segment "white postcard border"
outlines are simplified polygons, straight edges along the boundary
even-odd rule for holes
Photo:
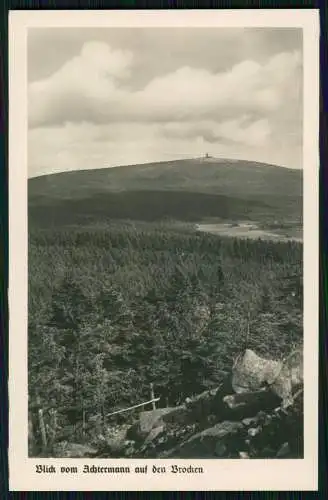
[[[196,491],[308,491],[317,489],[318,449],[318,269],[318,223],[319,119],[319,15],[317,10],[248,10],[98,11],[11,11],[9,17],[9,411],[9,478],[11,491]],[[304,359],[305,384],[304,388],[305,434],[304,460],[196,460],[169,459],[162,460],[142,459],[49,459],[27,458],[27,430],[28,420],[27,387],[27,297],[28,290],[27,269],[28,242],[27,199],[27,30],[32,27],[138,27],[152,27],[298,27],[303,29],[304,41],[304,134],[303,149],[304,183]],[[77,466],[82,470],[84,464],[105,466],[129,465],[131,474],[85,474],[81,472],[68,474],[36,474],[35,464]],[[205,472],[201,474],[175,474],[169,471],[170,464],[202,466]],[[132,473],[136,464],[149,466],[147,475]],[[152,473],[152,466],[167,466],[167,473]]]

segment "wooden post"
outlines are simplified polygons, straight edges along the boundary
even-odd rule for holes
[[[101,415],[102,429],[102,433],[106,432],[105,431],[105,411],[104,404],[102,404],[101,407]]]
[[[57,428],[57,411],[58,410],[54,409],[53,416],[54,433],[55,437],[56,436]]]
[[[51,417],[51,421],[50,428],[51,433],[50,438],[51,444],[54,444],[56,438],[57,424],[57,411],[56,409],[52,409],[50,413]]]
[[[86,413],[84,408],[82,408],[82,435],[84,441],[85,438],[86,422]]]
[[[40,431],[42,442],[42,447],[44,451],[47,447],[47,436],[46,431],[43,414],[43,410],[41,407],[40,397],[38,395],[37,397],[37,403],[39,407],[38,412],[39,421]]]
[[[249,338],[250,334],[250,311],[249,309],[247,316],[247,326],[245,342],[245,349],[249,348],[248,347]]]
[[[150,387],[150,397],[152,400],[155,399],[154,392],[153,382],[152,384],[151,382]],[[156,408],[156,402],[154,401],[152,401],[152,407],[154,411]]]
[[[32,413],[29,412],[28,415],[28,446],[29,456],[33,456],[35,447],[35,441],[33,425],[33,417]]]
[[[166,397],[166,406],[168,409],[169,406],[168,397]]]

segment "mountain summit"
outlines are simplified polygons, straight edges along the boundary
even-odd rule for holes
[[[126,190],[173,190],[247,197],[270,195],[302,196],[302,170],[296,170],[284,168],[273,165],[255,162],[217,158],[207,155],[199,158],[185,159],[99,169],[79,170],[46,175],[29,179],[29,199],[41,195],[45,197],[69,197],[78,198],[100,192],[104,193]]]
[[[172,220],[195,222],[216,218],[223,220],[252,220],[259,221],[280,220],[300,220],[302,212],[302,171],[246,161],[224,160],[207,157],[199,159],[189,159],[91,170],[65,172],[30,179],[28,187],[29,191],[29,223],[45,226],[50,224],[61,225],[92,223],[113,219],[123,219],[147,221]]]

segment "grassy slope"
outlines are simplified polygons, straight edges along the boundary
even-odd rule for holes
[[[209,217],[228,218],[255,218],[259,220],[274,218],[297,219],[301,216],[302,202],[302,172],[269,165],[242,161],[223,161],[182,160],[176,161],[94,170],[67,172],[29,179],[29,193],[30,221],[38,224],[51,223],[58,225],[104,219],[121,219],[154,220],[168,218],[190,221]]]
[[[217,194],[222,194],[239,197],[274,195],[279,194],[283,196],[301,196],[302,171],[282,168],[276,166],[245,161],[226,161],[208,162],[200,160],[181,160],[179,161],[163,162],[102,169],[66,172],[34,178],[29,181],[29,191],[31,196],[39,195],[78,198],[101,192],[128,190],[177,190]]]

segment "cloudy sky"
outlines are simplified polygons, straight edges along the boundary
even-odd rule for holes
[[[297,29],[182,28],[132,29],[49,28],[28,30],[28,105],[29,125],[28,138],[29,176],[67,170],[99,168],[199,156],[207,152],[214,156],[262,161],[292,168],[302,168],[302,31]]]

